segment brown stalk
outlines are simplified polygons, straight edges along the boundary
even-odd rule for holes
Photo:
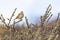
[[[41,20],[41,25],[42,27],[44,23],[47,19],[48,18],[50,19],[47,20],[51,19],[49,17],[51,15],[52,16],[51,12],[50,12],[52,8],[51,5],[52,4],[50,4],[47,9],[44,15],[40,17],[42,18],[40,18]]]
[[[59,24],[58,20],[59,18],[59,13],[56,21],[56,26],[55,26],[53,30],[52,28],[52,31],[50,35],[49,36],[48,40],[51,40],[52,39],[52,35],[55,31],[56,30],[58,29],[60,25]]]
[[[57,40],[59,36],[59,34],[57,34],[54,40]]]
[[[56,22],[58,22],[60,14],[59,12],[56,20]]]
[[[48,22],[53,15],[52,13],[51,15],[48,19],[47,22],[48,24]]]
[[[6,23],[4,18],[2,14],[1,15],[1,21],[4,23],[7,28],[8,28],[8,25]]]
[[[13,16],[14,16],[14,12],[15,13],[17,8],[15,8],[14,11],[11,16],[9,20],[8,26],[9,25],[11,21]]]
[[[28,29],[29,27],[30,29],[29,24],[27,17],[25,17],[25,19]]]

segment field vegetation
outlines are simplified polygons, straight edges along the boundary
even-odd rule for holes
[[[17,9],[17,8],[14,9],[14,12],[12,14],[10,18],[7,18],[8,21],[10,22],[8,24],[6,24],[5,19],[2,14],[0,14],[0,19],[2,21],[3,25],[0,25],[0,40],[60,40],[60,21],[59,21],[60,19],[59,19],[60,13],[59,12],[57,18],[53,21],[49,22],[50,18],[54,15],[52,13],[51,10],[52,10],[52,7],[50,3],[46,10],[44,15],[40,16],[40,20],[42,21],[39,24],[34,24],[32,23],[31,24],[28,22],[28,18],[26,16],[24,17],[24,14],[23,11],[20,12],[15,19],[13,20],[14,22],[13,22],[13,25],[10,25],[10,23],[11,23],[12,19],[15,15],[14,15]],[[17,27],[15,27],[15,24],[19,22],[23,21],[23,17],[25,18],[26,25],[21,25],[20,27],[17,26]],[[16,19],[20,19],[17,22]],[[26,25],[28,25],[26,26]],[[17,29],[18,28],[18,29]]]

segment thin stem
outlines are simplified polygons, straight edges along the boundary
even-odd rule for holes
[[[8,24],[9,25],[11,21],[13,16],[14,16],[14,12],[15,13],[17,8],[15,8],[14,11],[11,16]]]

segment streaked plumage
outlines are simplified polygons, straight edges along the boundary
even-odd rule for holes
[[[15,19],[22,19],[24,16],[23,11],[21,11],[17,16]]]

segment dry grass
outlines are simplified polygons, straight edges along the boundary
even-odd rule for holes
[[[4,24],[5,25],[1,25],[0,28],[0,40],[60,40],[60,23],[59,19],[60,21],[59,17],[60,15],[59,14],[60,14],[59,12],[57,17],[57,18],[55,22],[48,23],[50,18],[54,15],[52,13],[51,15],[51,10],[52,8],[51,3],[47,8],[47,9],[44,15],[40,17],[41,21],[42,22],[38,24],[40,25],[36,24],[29,24],[28,19],[26,16],[25,18],[27,26],[27,27],[23,25],[17,29],[16,27],[15,29],[15,24],[21,21],[22,21],[22,19],[24,16],[23,11],[20,12],[14,20],[13,25],[11,27],[10,24],[12,20],[13,15],[14,17],[14,13],[15,13],[17,8],[16,7],[11,17],[10,18],[9,20],[8,18],[9,22],[7,25],[5,22],[5,20],[3,16],[1,15],[0,17],[2,18],[0,19]],[[16,19],[19,19],[19,21],[15,22]],[[47,24],[44,23],[48,22],[47,23]],[[22,15],[21,16],[21,14],[22,14]],[[18,27],[18,26],[17,25],[17,27]],[[32,26],[34,27],[31,27]]]

